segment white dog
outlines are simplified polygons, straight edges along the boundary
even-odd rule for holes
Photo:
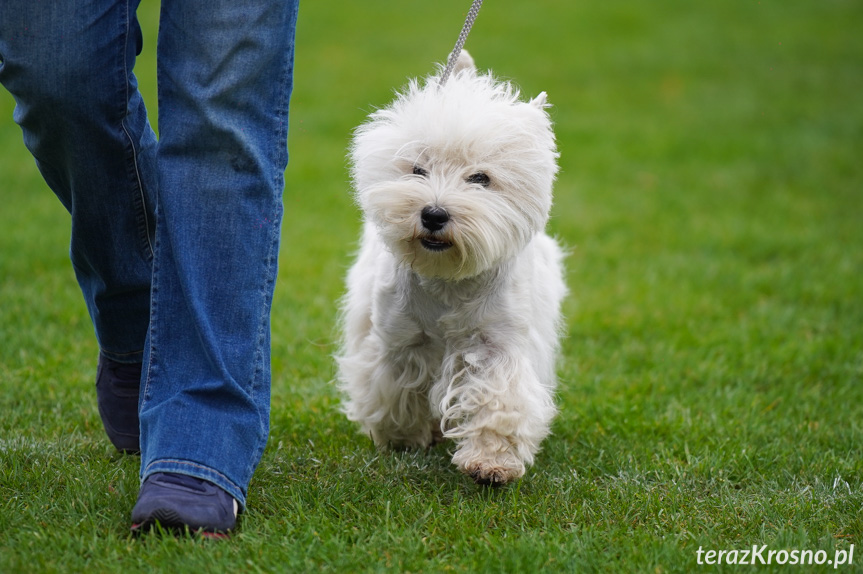
[[[554,413],[555,363],[560,327],[560,303],[566,292],[562,274],[562,250],[544,231],[550,209],[558,156],[544,92],[530,102],[521,102],[514,86],[477,72],[470,57],[463,53],[452,77],[440,88],[438,75],[411,84],[390,106],[372,113],[368,122],[356,130],[351,152],[353,184],[365,222],[359,254],[348,276],[348,292],[343,302],[344,341],[338,360],[340,386],[347,396],[343,411],[366,430],[378,446],[426,447],[442,437],[456,441],[453,463],[480,484],[502,484],[521,477],[548,433]]]

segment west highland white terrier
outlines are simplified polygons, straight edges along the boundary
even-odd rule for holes
[[[398,448],[426,447],[443,438],[455,440],[454,465],[481,484],[504,484],[522,476],[548,433],[554,415],[555,363],[561,327],[560,304],[566,293],[560,246],[544,232],[550,210],[558,156],[545,93],[528,102],[520,101],[517,88],[477,71],[470,56],[463,52],[448,83],[439,87],[440,73],[410,84],[390,106],[374,112],[356,131],[350,153],[355,196],[365,219],[359,254],[347,277],[348,291],[342,303],[343,345],[337,360],[339,384],[346,396],[343,411],[380,445]]]

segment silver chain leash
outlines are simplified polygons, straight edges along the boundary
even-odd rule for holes
[[[449,57],[447,65],[442,75],[438,86],[441,87],[445,84],[452,72],[462,50],[468,35],[475,21],[483,0],[473,0],[473,2],[454,48]]]

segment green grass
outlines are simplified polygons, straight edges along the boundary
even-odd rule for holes
[[[127,535],[128,519],[137,491],[138,459],[113,453],[101,429],[92,388],[97,350],[67,256],[69,218],[41,180],[11,119],[12,98],[0,93],[0,572],[65,571],[341,571],[482,572],[581,571],[686,572],[696,569],[697,549],[733,550],[764,544],[774,550],[857,549],[855,564],[839,571],[863,571],[863,84],[863,7],[853,0],[688,2],[683,0],[574,2],[496,0],[484,6],[468,44],[478,63],[518,82],[529,95],[548,90],[562,156],[551,230],[573,250],[568,262],[567,337],[560,366],[559,416],[534,468],[515,486],[492,490],[475,487],[449,464],[446,446],[421,453],[379,453],[338,413],[338,397],[332,384],[336,304],[357,238],[359,218],[349,196],[344,155],[351,129],[410,76],[423,74],[448,54],[469,2],[306,2],[301,8],[280,276],[273,315],[273,405],[271,441],[250,489],[248,511],[230,543]],[[140,11],[148,41],[137,69],[147,101],[155,102],[154,51],[158,3],[144,3]]]

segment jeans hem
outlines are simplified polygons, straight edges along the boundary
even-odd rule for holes
[[[103,348],[100,348],[100,354],[104,357],[118,363],[128,364],[143,363],[144,350],[133,351],[126,353],[121,353],[108,351]]]
[[[146,468],[142,470],[141,483],[152,474],[161,472],[183,474],[211,482],[231,495],[238,503],[242,511],[246,507],[246,496],[244,491],[237,485],[223,474],[212,468],[197,462],[177,459],[159,459],[150,463]]]

